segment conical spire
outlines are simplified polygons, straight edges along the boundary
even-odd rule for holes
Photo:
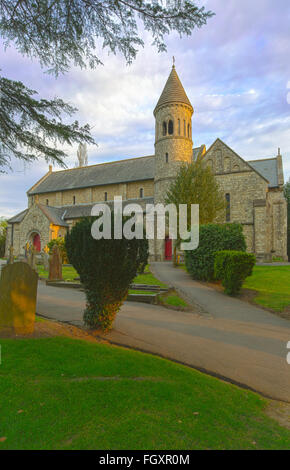
[[[154,111],[154,115],[156,112],[158,107],[165,104],[173,102],[178,102],[186,104],[192,107],[192,106],[187,96],[175,69],[175,65],[173,64],[171,72],[168,78],[164,88],[159,99]]]

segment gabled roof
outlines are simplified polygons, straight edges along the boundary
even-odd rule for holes
[[[259,160],[249,161],[248,162],[252,167],[269,181],[269,187],[277,187],[279,186],[278,181],[278,171],[277,158],[270,158],[268,159],[263,159]]]
[[[208,154],[214,145],[218,142],[219,142],[226,147],[232,152],[244,163],[251,169],[252,169],[268,183],[269,183],[269,181],[264,175],[254,168],[251,164],[251,162],[245,160],[230,147],[224,142],[219,138],[218,137],[208,149],[204,155],[204,157]]]
[[[19,223],[23,220],[25,216],[28,211],[28,209],[25,209],[25,210],[19,213],[8,220],[7,222],[12,224],[15,223]]]
[[[66,227],[69,225],[64,221],[63,214],[64,212],[62,208],[53,207],[51,206],[47,206],[42,204],[38,204],[39,207],[52,224],[60,226],[64,226]]]
[[[154,111],[154,115],[156,112],[158,107],[168,103],[174,102],[178,102],[186,104],[192,108],[192,106],[188,98],[184,89],[177,73],[174,64],[171,71],[164,88],[159,99]]]
[[[100,164],[60,171],[52,172],[42,181],[27,193],[30,195],[82,188],[109,184],[113,184],[154,179],[154,156],[142,157],[113,162]]]

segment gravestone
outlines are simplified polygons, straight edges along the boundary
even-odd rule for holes
[[[9,254],[7,262],[7,264],[13,264],[14,262],[14,249],[12,245],[9,248]]]
[[[28,259],[27,261],[29,265],[33,270],[37,271],[36,258],[36,250],[34,246],[31,246],[28,253]]]
[[[29,242],[25,242],[27,243],[23,246],[24,254],[24,256],[26,260],[27,261],[28,261],[28,257],[30,248],[30,246]]]
[[[53,249],[52,253],[49,259],[49,280],[51,281],[55,281],[62,280],[62,260],[59,248],[56,244],[53,248]]]
[[[25,262],[18,262],[4,266],[1,272],[0,287],[0,331],[5,331],[12,332],[23,335],[33,333],[34,328],[37,292],[38,274]]]
[[[45,271],[49,271],[49,257],[48,253],[44,251],[44,252],[41,253],[42,259],[43,264],[44,268]]]

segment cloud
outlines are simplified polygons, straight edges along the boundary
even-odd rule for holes
[[[229,0],[225,3],[218,0],[208,0],[201,2],[216,13],[206,26],[195,30],[191,36],[180,39],[178,35],[172,33],[167,39],[168,53],[159,54],[152,46],[149,33],[141,31],[146,44],[131,66],[126,66],[123,58],[104,52],[101,58],[105,64],[92,71],[72,68],[69,73],[56,80],[42,71],[37,63],[22,57],[11,47],[1,58],[2,73],[13,79],[19,79],[47,98],[59,96],[75,105],[79,109],[75,117],[81,123],[88,123],[93,127],[92,131],[98,146],[89,146],[89,162],[93,163],[154,154],[154,123],[153,110],[161,93],[171,68],[173,54],[176,59],[176,67],[188,96],[195,109],[192,125],[194,145],[205,144],[209,146],[218,136],[224,140],[245,159],[261,158],[275,156],[279,146],[283,154],[285,175],[290,177],[290,105],[287,101],[287,96],[290,92],[289,34],[290,7],[289,0],[274,2],[270,0],[245,0],[237,4],[236,0]],[[0,215],[10,215],[26,208],[25,191],[48,170],[44,162],[28,166],[24,173],[22,164],[13,162],[15,173],[0,177]],[[67,164],[73,167],[76,159],[76,145],[66,149],[68,153]]]

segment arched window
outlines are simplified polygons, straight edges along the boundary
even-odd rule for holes
[[[46,200],[46,204],[48,207],[49,203],[49,200],[47,198]]]
[[[184,119],[184,136],[186,136],[186,122]]]
[[[105,192],[104,195],[104,201],[107,201],[107,192]]]
[[[140,198],[143,198],[144,196],[144,192],[143,188],[140,188]]]
[[[166,136],[167,132],[167,123],[165,122],[163,122],[162,128],[163,128],[162,132],[163,136]]]
[[[169,157],[167,152],[165,156],[166,163],[170,162],[169,161]]]
[[[180,119],[178,119],[178,134],[179,136],[181,131],[180,126]]]
[[[188,133],[188,137],[190,137],[190,125],[189,123],[187,127]]]
[[[168,134],[171,135],[174,133],[174,128],[173,121],[171,120],[169,120],[168,125]]]
[[[230,222],[230,208],[231,210],[230,203],[230,195],[228,192],[225,196],[226,202],[226,221],[229,222]]]
[[[73,197],[73,205],[75,205],[76,201],[76,197],[74,195]]]

